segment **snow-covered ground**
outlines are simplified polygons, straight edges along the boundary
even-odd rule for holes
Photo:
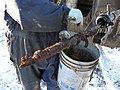
[[[0,29],[0,90],[22,90],[20,84],[18,82],[17,75],[16,77],[15,70],[12,63],[9,59],[9,55],[7,49],[5,41],[5,38],[4,33],[2,29]]]
[[[102,47],[100,50],[100,53],[101,55],[99,59],[99,64],[95,70],[92,77],[92,80],[88,83],[87,84],[85,88],[85,90],[120,90],[120,70],[119,72],[120,68],[120,51],[117,49],[111,49],[106,47]],[[3,27],[4,25],[3,16],[3,12],[0,11],[0,90],[22,90],[22,86],[19,84],[16,73],[15,74],[15,69],[12,63],[9,59],[9,55],[7,49],[6,43],[6,39],[4,35],[4,31]],[[4,5],[2,4],[0,4],[0,6],[2,7],[1,5]],[[44,88],[43,90],[45,90]]]

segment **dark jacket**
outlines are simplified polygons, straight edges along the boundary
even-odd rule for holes
[[[65,29],[66,27],[66,22],[67,24],[66,18],[70,9],[64,6],[57,5],[54,3],[48,0],[16,0],[16,2],[13,0],[7,0],[7,3],[11,2],[15,2],[16,3],[18,8],[19,8],[20,18],[21,26],[24,28],[22,29],[27,31],[38,32],[49,32],[58,31],[62,29]],[[6,7],[8,10],[7,12],[9,13],[9,8],[12,9],[14,9],[15,6],[7,7],[7,4]],[[17,13],[13,11],[12,13]],[[18,16],[17,18],[19,18]],[[33,30],[34,28],[34,31]]]
[[[58,55],[56,55],[48,59],[43,61],[27,67],[23,69],[20,69],[19,66],[21,62],[21,57],[24,56],[32,56],[35,51],[38,50],[42,50],[47,47],[52,45],[59,41],[59,31],[63,30],[61,29],[66,29],[67,27],[66,17],[67,17],[69,10],[70,9],[65,6],[61,6],[54,4],[54,3],[47,0],[16,0],[17,5],[19,7],[21,23],[16,22],[16,21],[12,15],[13,14],[9,13],[7,6],[8,2],[6,5],[5,15],[6,27],[7,25],[6,32],[6,33],[8,49],[10,54],[10,58],[13,62],[16,68],[19,80],[23,83],[24,88],[26,88],[26,90],[30,90],[37,85],[31,85],[31,83],[35,83],[37,81],[39,82],[41,78],[45,80],[46,81],[48,86],[48,90],[57,90],[54,88],[57,88],[57,73],[59,61],[59,59]],[[7,0],[13,2],[14,0]],[[21,28],[20,24],[22,25],[23,29]],[[34,90],[40,90],[40,88],[36,89]],[[13,9],[13,13],[16,14],[16,11],[15,13]],[[11,8],[13,7],[15,6],[11,6]]]
[[[56,4],[50,1],[46,0],[16,0],[16,2],[19,8],[20,13],[21,23],[23,27],[23,29],[21,28],[20,23],[17,23],[9,13],[8,8],[5,11],[5,16],[4,18],[6,22],[7,30],[6,35],[8,39],[12,39],[14,37],[19,36],[20,39],[25,39],[25,40],[29,39],[30,41],[28,45],[29,49],[27,48],[27,51],[30,49],[32,52],[38,49],[43,49],[50,45],[45,45],[48,41],[47,42],[44,40],[47,36],[43,36],[38,33],[39,32],[41,32],[43,35],[45,31],[49,35],[48,31],[49,32],[53,33],[57,33],[62,30],[67,28],[67,23],[66,18],[70,9],[65,6],[56,5]],[[22,45],[19,45],[22,43],[22,42],[18,44],[16,46],[12,45],[12,47],[9,45],[11,49],[12,49],[17,46],[21,46],[18,48],[22,48],[24,50],[25,46],[23,46],[26,44]],[[51,44],[55,43],[54,40],[55,38],[53,37],[57,37],[58,39],[58,36],[52,36],[50,37],[54,39],[53,40],[49,42],[54,42]],[[12,40],[8,40],[10,44],[11,43],[12,43]],[[14,40],[13,42],[18,42],[18,40]],[[37,45],[38,43],[38,47],[35,49],[34,49]],[[10,1],[15,1],[13,0],[7,0]],[[16,13],[14,10],[13,11],[13,13]],[[15,6],[11,6],[11,8],[13,7]],[[43,41],[39,41],[40,39]],[[58,41],[57,39],[56,43]],[[44,47],[41,46],[43,46],[44,44]],[[9,52],[12,53],[14,52]],[[40,38],[44,38],[42,39]],[[12,55],[14,55],[13,53]],[[7,5],[6,6],[7,8]],[[37,33],[34,33],[35,32]],[[32,45],[33,44],[35,45]],[[31,46],[31,49],[30,47]]]

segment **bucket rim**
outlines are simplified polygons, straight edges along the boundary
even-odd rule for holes
[[[96,59],[92,61],[86,62],[79,61],[71,58],[67,55],[63,52],[65,51],[61,51],[61,56],[62,54],[65,58],[66,56],[66,60],[67,58],[69,62],[70,61],[74,62],[84,65],[90,64],[88,65],[95,63],[99,58]]]
[[[68,60],[76,62],[76,63],[82,63],[83,64],[89,63],[90,64],[91,63],[91,64],[97,61],[99,58],[100,57],[100,52],[96,45],[93,44],[89,44],[89,46],[85,48],[84,46],[81,45],[79,45],[80,47],[78,49],[82,49],[82,50],[85,50],[88,51],[90,53],[89,51],[92,51],[93,49],[95,49],[94,57],[96,58],[93,60],[92,61],[86,61],[84,62],[84,61],[78,61],[78,60],[73,59],[70,57],[64,52],[64,50],[63,51],[62,50],[60,54],[64,55]],[[93,47],[91,48],[91,47]],[[88,50],[90,50],[88,51]]]
[[[98,60],[96,60],[97,61],[91,64],[88,64],[88,65],[83,65],[83,64],[80,64],[80,63],[78,64],[73,62],[70,62],[71,61],[65,60],[65,58],[63,56],[60,56],[61,59],[60,59],[60,62],[63,64],[67,67],[76,71],[86,72],[86,71],[89,71],[92,70],[98,64]],[[68,62],[65,61],[68,61]],[[64,58],[64,59],[63,58]],[[69,62],[69,63],[68,63]]]

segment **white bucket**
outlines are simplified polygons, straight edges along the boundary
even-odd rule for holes
[[[71,58],[63,52],[65,52],[65,50],[61,52],[60,57],[59,69],[58,74],[58,85],[61,90],[82,90],[87,82],[89,81],[93,71],[98,62],[99,58],[100,55],[99,50],[95,45],[90,45],[86,48],[83,47],[85,46],[78,45],[76,49],[82,50],[86,51],[90,53],[94,59],[89,61],[90,60],[86,61],[83,61],[85,60],[81,61],[75,60]],[[86,58],[85,54],[84,55]]]

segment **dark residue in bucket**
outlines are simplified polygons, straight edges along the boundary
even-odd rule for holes
[[[76,48],[72,49],[74,48],[68,48],[70,49],[65,49],[64,52],[66,55],[75,60],[83,62],[88,62],[96,60],[95,59],[95,57],[93,57],[91,53],[84,49],[74,49]]]

